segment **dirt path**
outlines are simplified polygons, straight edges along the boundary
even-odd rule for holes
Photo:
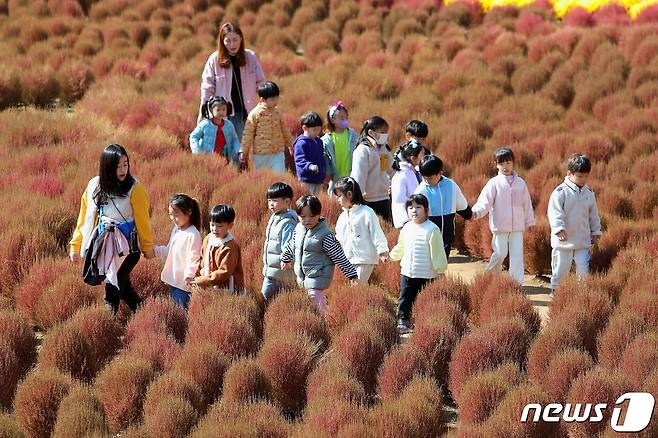
[[[538,277],[526,274],[523,289],[524,293],[528,298],[538,312],[542,320],[542,328],[547,323],[548,317],[548,306],[551,300],[550,295],[550,291],[548,279],[542,277]],[[457,276],[466,282],[470,283],[475,276],[485,270],[487,263],[481,260],[473,258],[469,256],[460,254],[453,250],[450,256],[447,274]]]

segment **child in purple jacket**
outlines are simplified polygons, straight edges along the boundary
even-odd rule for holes
[[[301,123],[303,132],[295,141],[293,145],[297,178],[303,184],[306,194],[318,195],[322,188],[326,173],[326,164],[323,143],[319,136],[322,130],[322,119],[316,112],[308,111],[301,118]]]

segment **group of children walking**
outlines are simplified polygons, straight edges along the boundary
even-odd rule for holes
[[[279,90],[275,83],[266,82],[258,86],[259,104],[248,116],[241,144],[226,117],[231,107],[222,97],[211,99],[207,105],[208,118],[202,121],[189,138],[193,152],[217,153],[244,169],[249,160],[254,168],[266,167],[285,172],[284,150],[292,143],[297,176],[306,192],[293,204],[293,189],[285,183],[275,183],[267,190],[268,206],[272,214],[267,225],[263,250],[263,296],[266,301],[295,282],[306,290],[322,314],[328,309],[324,291],[331,285],[335,264],[350,281],[367,283],[377,263],[393,260],[401,263],[401,280],[398,304],[398,327],[402,333],[411,328],[411,308],[417,294],[424,286],[446,270],[448,257],[455,237],[455,218],[457,214],[468,220],[489,216],[493,251],[486,270],[501,271],[505,259],[509,256],[509,274],[521,285],[524,279],[523,235],[536,224],[531,198],[524,180],[515,171],[515,155],[509,147],[495,150],[493,162],[499,173],[486,183],[474,205],[470,206],[457,183],[443,175],[443,161],[423,145],[429,133],[427,124],[414,119],[405,126],[406,141],[393,153],[388,143],[388,123],[378,115],[367,119],[359,135],[349,127],[349,113],[341,101],[331,106],[326,113],[326,132],[322,137],[323,119],[315,112],[305,112],[300,121],[302,134],[293,142],[277,106]],[[238,246],[229,233],[236,215],[231,206],[217,205],[211,212],[210,234],[200,243],[195,202],[185,195],[175,195],[170,204],[170,215],[175,226],[169,245],[156,251],[167,261],[161,278],[172,287],[172,298],[186,307],[191,286],[226,288],[234,292],[245,290]],[[589,269],[589,250],[602,232],[594,194],[586,184],[592,166],[587,156],[575,154],[568,160],[566,180],[551,194],[547,213],[551,227],[552,263],[551,289],[555,289],[569,272],[575,260],[577,276],[585,276]],[[322,206],[317,196],[328,185],[329,195],[335,196],[343,211],[335,225],[335,236],[321,214]],[[378,215],[400,231],[397,244],[390,252]],[[176,269],[185,273],[174,275],[167,271]]]

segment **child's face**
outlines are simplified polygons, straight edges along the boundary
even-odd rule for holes
[[[320,136],[322,130],[322,126],[314,127],[308,127],[304,124],[302,127],[304,133],[307,137],[314,138]]]
[[[175,206],[169,205],[169,217],[174,224],[179,228],[184,229],[190,224],[190,213],[187,214]]]
[[[300,220],[302,224],[305,228],[309,230],[313,228],[318,224],[321,215],[313,215],[309,206],[305,206],[301,211],[299,215],[300,216]]]
[[[567,171],[567,175],[571,182],[575,184],[579,187],[583,187],[587,182],[588,181],[589,173],[579,172],[573,172]]]
[[[438,173],[439,174],[428,176],[423,176],[423,178],[428,185],[437,185],[442,175],[442,172]]]
[[[410,164],[415,167],[419,165],[420,161],[421,161],[423,152],[421,151],[418,155],[412,156],[410,158]]]
[[[427,219],[428,215],[427,211],[424,206],[416,203],[417,202],[413,202],[407,209],[408,216],[414,223],[419,224],[424,223]]]
[[[280,96],[275,96],[266,99],[262,98],[259,99],[263,102],[264,102],[267,107],[271,109],[276,107],[278,105],[279,97]]]
[[[332,122],[338,131],[339,130],[343,131],[341,130],[348,128],[349,125],[348,116],[346,112],[342,110],[337,110],[332,118]]]
[[[506,176],[511,176],[514,170],[514,161],[510,160],[505,161],[500,163],[497,163],[496,166],[500,173],[501,173]]]
[[[211,108],[211,110],[213,118],[222,118],[226,117],[227,109],[226,105],[216,105]]]
[[[352,196],[353,196],[352,192],[348,191],[347,193],[339,192],[338,192],[337,196],[337,200],[341,208],[351,208],[353,204],[351,200]]]
[[[129,171],[129,164],[128,157],[126,156],[121,156],[118,163],[116,172],[117,178],[121,182],[125,180]]]
[[[269,210],[273,213],[279,213],[286,210],[290,208],[291,199],[287,198],[268,198],[267,202]]]
[[[222,239],[226,237],[231,229],[232,229],[233,223],[226,223],[222,222],[222,223],[210,221],[210,232],[216,237]]]

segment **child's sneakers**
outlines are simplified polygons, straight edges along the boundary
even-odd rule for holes
[[[412,330],[410,321],[406,319],[399,319],[397,328],[400,335],[406,334],[411,332]]]

